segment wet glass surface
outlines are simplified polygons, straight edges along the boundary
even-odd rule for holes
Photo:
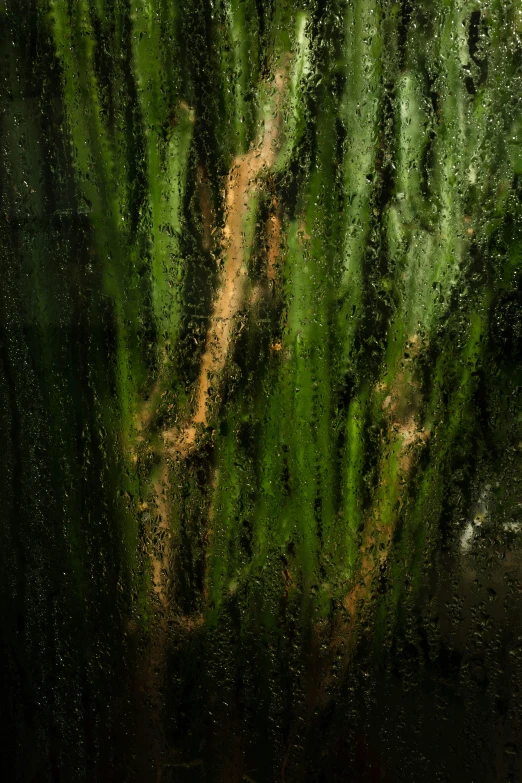
[[[521,780],[522,682],[522,3],[518,0],[66,0],[0,0],[0,476],[1,732],[0,769],[3,781],[306,782],[511,781]]]

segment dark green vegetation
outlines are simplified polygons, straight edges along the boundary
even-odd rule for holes
[[[522,712],[522,616],[520,601],[522,514],[522,3],[518,0],[348,0],[213,0],[3,0],[0,4],[0,281],[0,451],[3,507],[0,519],[1,713],[6,728],[0,768],[8,781],[296,781],[517,780]]]

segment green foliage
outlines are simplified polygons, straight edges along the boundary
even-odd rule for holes
[[[38,596],[30,617],[51,617],[44,603],[66,590],[65,612],[82,635],[102,647],[113,633],[109,669],[143,670],[144,649],[160,649],[149,668],[165,671],[180,645],[200,644],[211,655],[216,638],[224,651],[212,670],[215,681],[258,633],[259,680],[266,683],[273,648],[292,659],[297,675],[277,675],[309,688],[306,642],[327,647],[318,671],[341,658],[345,671],[366,627],[382,661],[420,603],[448,547],[456,569],[467,550],[462,530],[489,474],[501,474],[522,435],[519,411],[521,318],[520,247],[522,157],[520,3],[495,0],[296,2],[133,0],[31,0],[25,13],[8,1],[1,10],[6,67],[2,99],[3,212],[2,387],[7,505],[2,531],[3,571],[15,574],[12,599],[2,598],[14,642],[9,655],[32,659],[42,627],[24,637],[12,630],[31,593]],[[43,566],[31,565],[32,536],[39,543]],[[71,663],[41,674],[67,678]],[[78,642],[70,658],[88,669]],[[297,624],[298,653],[285,648]],[[259,686],[267,713],[275,696]],[[228,338],[215,339],[226,320]],[[92,675],[97,688],[109,675]]]

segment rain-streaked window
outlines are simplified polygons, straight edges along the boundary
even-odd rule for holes
[[[5,782],[295,783],[518,781],[522,774],[522,2],[514,0],[0,0],[0,487],[1,718],[0,771]]]

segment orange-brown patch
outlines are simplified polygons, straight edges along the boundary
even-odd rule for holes
[[[167,448],[175,453],[187,454],[196,443],[197,425],[207,425],[211,381],[221,374],[225,363],[231,338],[233,322],[243,299],[244,280],[246,275],[243,225],[247,209],[255,190],[258,186],[257,178],[263,169],[268,170],[274,162],[280,122],[280,113],[276,110],[276,117],[270,116],[265,121],[261,140],[246,153],[235,157],[228,176],[225,193],[226,215],[223,231],[223,246],[225,261],[220,277],[218,292],[211,317],[197,385],[192,419],[180,433],[171,430],[163,435]],[[268,275],[275,274],[275,262],[279,245],[280,227],[276,217],[272,224],[269,245]],[[277,92],[276,107],[279,108],[285,75],[279,71],[274,78]]]

